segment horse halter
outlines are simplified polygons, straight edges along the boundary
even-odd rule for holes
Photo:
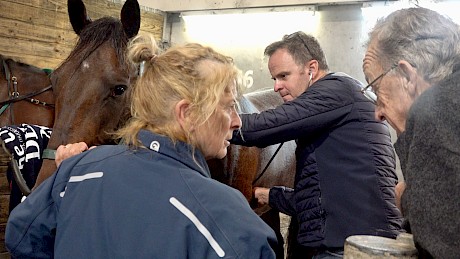
[[[7,85],[9,92],[9,97],[11,97],[15,98],[19,96],[19,94],[17,91],[17,78],[14,76],[11,77],[11,70],[8,65],[5,59],[2,59],[5,72],[5,76],[7,81]],[[13,91],[11,94],[11,82],[12,80],[13,87]]]
[[[26,100],[32,103],[32,104],[41,105],[45,107],[54,109],[54,104],[51,104],[32,98],[38,95],[47,91],[52,90],[52,84],[38,91],[27,94],[21,96],[18,90],[18,81],[17,77],[13,75],[9,66],[5,59],[2,58],[3,68],[5,72],[5,76],[7,84],[9,99],[5,101],[0,102],[0,116],[8,107],[12,108],[12,104],[19,101]],[[14,116],[11,112],[12,120],[13,125],[14,123]]]

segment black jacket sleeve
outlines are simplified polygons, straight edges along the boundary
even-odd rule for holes
[[[328,77],[316,82],[296,99],[285,103],[273,109],[251,114],[241,114],[242,123],[242,127],[240,131],[235,131],[231,143],[240,145],[264,147],[274,144],[296,139],[300,137],[313,136],[319,132],[323,132],[340,123],[349,113],[353,104],[353,96],[351,92],[352,87],[348,87],[343,84],[348,84],[347,79],[343,77],[327,76]]]
[[[269,206],[285,214],[290,216],[294,216],[296,214],[295,211],[295,204],[293,194],[294,196],[294,189],[282,186],[277,186],[270,188],[269,195]]]

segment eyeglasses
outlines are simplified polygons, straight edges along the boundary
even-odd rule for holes
[[[377,104],[377,97],[374,91],[368,88],[372,88],[375,83],[382,78],[392,70],[397,67],[398,63],[394,64],[391,67],[376,78],[365,87],[361,89],[361,93],[367,98],[375,105]]]
[[[292,38],[297,36],[301,41],[311,56],[312,54],[312,53],[309,48],[305,41],[301,36],[299,33],[300,32],[295,32],[291,34],[286,37],[286,39],[292,39]]]

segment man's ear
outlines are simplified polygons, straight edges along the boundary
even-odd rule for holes
[[[312,60],[308,62],[306,66],[307,69],[309,74],[316,74],[316,73],[318,69],[318,62],[316,60]]]
[[[407,91],[411,96],[415,96],[416,92],[418,91],[417,87],[420,82],[420,77],[417,73],[417,71],[415,67],[414,67],[408,62],[404,60],[400,60],[398,63],[398,68],[400,69],[401,73],[406,81],[404,85]]]
[[[178,102],[175,106],[175,110],[174,111],[176,120],[177,120],[181,128],[185,130],[189,130],[188,127],[189,123],[189,114],[188,110],[190,102],[182,98],[182,100]]]

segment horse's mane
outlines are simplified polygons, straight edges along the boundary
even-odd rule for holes
[[[242,113],[255,113],[260,111],[250,102],[245,95],[242,95],[238,100],[238,104],[239,112]]]
[[[2,76],[6,76],[6,72],[4,67],[3,65],[3,61],[8,64],[8,62],[13,62],[18,66],[28,68],[34,70],[36,71],[34,72],[41,72],[45,73],[47,72],[42,69],[37,67],[36,66],[21,62],[8,57],[4,56],[0,54],[0,71]]]
[[[125,33],[122,24],[119,20],[112,17],[103,17],[90,23],[81,31],[79,39],[76,46],[64,62],[65,63],[77,57],[80,57],[80,63],[87,58],[87,57],[104,43],[109,41],[116,52],[117,57],[121,64],[126,62],[124,53],[129,39]]]
[[[252,92],[244,94],[239,101],[240,108],[243,113],[250,113],[259,112],[263,110],[272,109],[282,104],[283,101],[279,94],[268,88],[265,88]]]

